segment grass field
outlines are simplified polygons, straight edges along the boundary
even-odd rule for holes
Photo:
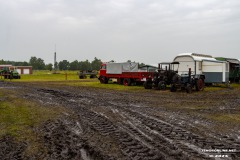
[[[60,71],[55,74],[52,73],[54,72],[48,71],[33,71],[33,74],[31,75],[21,75],[21,79],[19,80],[15,80],[18,81],[24,82],[33,81],[57,81],[74,80],[79,80],[78,73],[77,71]]]
[[[78,72],[79,71],[60,71],[56,74],[54,74],[50,71],[33,71],[33,74],[31,75],[21,75],[21,79],[17,79],[7,80],[4,81],[21,82],[44,83],[51,83],[57,85],[77,86],[82,86],[100,88],[110,89],[121,90],[144,90],[143,86],[127,86],[119,85],[111,81],[110,80],[108,84],[101,84],[97,78],[91,79],[88,76],[87,79],[79,79]]]
[[[98,79],[94,78],[95,79],[90,79],[88,76],[87,79],[79,79],[78,75],[78,71],[58,71],[57,75],[52,73],[54,72],[43,70],[45,71],[33,71],[33,75],[21,75],[21,79],[14,79],[10,81],[15,82],[29,82],[46,83],[50,82],[55,84],[73,86],[85,86],[90,87],[101,88],[117,90],[139,90],[137,91],[146,90],[141,86],[127,86],[119,85],[110,81],[109,84],[101,84]],[[206,86],[205,91],[215,91],[224,89],[227,86],[222,84],[217,86],[211,87],[207,87]],[[238,84],[232,84],[230,85],[234,88],[240,87],[240,85]],[[7,80],[5,81],[9,81],[11,80]]]
[[[32,101],[31,101],[21,98],[16,97],[15,93],[6,89],[0,88],[0,137],[4,135],[11,135],[15,137],[20,139],[32,136],[32,132],[31,127],[35,127],[49,119],[51,119],[57,117],[64,110],[60,107],[56,108],[44,106],[38,104]]]

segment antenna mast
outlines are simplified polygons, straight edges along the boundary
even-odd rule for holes
[[[54,70],[56,73],[57,68],[57,64],[56,55],[56,45],[55,43],[55,47],[54,58]]]

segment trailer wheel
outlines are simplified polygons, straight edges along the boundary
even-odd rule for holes
[[[126,86],[130,86],[131,84],[131,79],[127,78],[126,77],[123,81],[123,85]]]
[[[146,80],[143,85],[144,85],[144,88],[147,89],[152,89],[152,81],[148,80]]]
[[[187,94],[188,93],[192,93],[192,88],[191,84],[187,84],[186,89]]]
[[[87,78],[86,75],[81,75],[80,74],[79,79],[86,79]]]
[[[204,90],[204,83],[203,78],[202,80],[201,78],[197,80],[196,87],[196,91],[200,91]]]
[[[158,89],[161,90],[165,90],[166,89],[166,85],[164,81],[160,81],[158,84]]]

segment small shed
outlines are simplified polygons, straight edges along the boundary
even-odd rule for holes
[[[178,73],[181,74],[179,75],[188,73],[189,69],[190,68],[191,68],[192,74],[204,74],[206,78],[205,79],[205,83],[228,83],[229,81],[229,62],[223,61],[219,61],[214,58],[210,55],[194,53],[183,53],[176,56],[173,61],[175,62],[179,62]]]
[[[151,72],[155,72],[158,68],[158,67],[150,65],[145,65],[138,68],[140,69],[138,70],[142,71]]]
[[[216,60],[229,62],[229,78],[230,82],[239,82],[240,76],[240,61],[237,59],[231,58],[219,57],[215,57]]]

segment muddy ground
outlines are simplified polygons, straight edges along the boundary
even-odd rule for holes
[[[165,159],[169,160],[180,159],[240,159],[240,126],[239,122],[240,106],[240,89],[229,89],[215,90],[188,94],[184,92],[154,91],[145,90],[139,91],[121,91],[83,87],[60,86],[52,84],[30,83],[5,83],[1,82],[0,87],[16,91],[15,93],[20,97],[34,101],[43,105],[62,106],[66,108],[70,112],[64,112],[61,117],[55,120],[46,122],[39,127],[32,129],[38,134],[37,141],[43,145],[38,145],[38,152],[31,155],[24,154],[28,144],[25,142],[17,142],[10,136],[5,136],[0,139],[0,159],[81,159],[86,160],[97,159],[132,159],[136,160],[140,159],[153,160]]]

